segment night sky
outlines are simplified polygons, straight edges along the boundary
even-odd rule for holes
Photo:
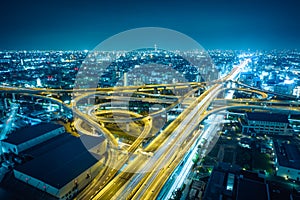
[[[208,0],[188,1],[168,0],[162,1],[122,0],[86,0],[82,1],[72,0],[7,0],[1,2],[1,9],[0,50],[7,50],[75,50],[92,49],[102,41],[115,34],[129,29],[141,27],[160,27],[169,28],[183,33],[191,37],[201,44],[206,49],[251,49],[255,50],[268,49],[300,49],[300,0],[273,1],[255,0]]]

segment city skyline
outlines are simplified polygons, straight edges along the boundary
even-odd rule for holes
[[[201,63],[205,66],[210,63],[208,57],[199,56],[199,51],[183,51],[184,58],[171,51],[163,51],[148,48],[124,53],[124,51],[18,51],[0,52],[1,80],[0,116],[1,144],[2,153],[0,157],[0,199],[62,199],[155,199],[219,199],[223,194],[233,199],[247,199],[237,197],[242,193],[255,191],[252,186],[252,180],[256,180],[255,187],[266,188],[261,189],[257,199],[286,199],[291,196],[296,198],[300,196],[300,177],[299,160],[300,132],[299,88],[300,52],[292,50],[282,51],[225,51],[219,50],[207,51],[215,64],[215,68],[203,70],[199,73],[210,79],[200,79],[196,70],[187,61]],[[116,56],[119,58],[104,69],[102,77],[97,78],[101,71],[92,66],[106,63]],[[215,183],[220,185],[220,178],[215,179],[215,174],[219,172],[224,175],[222,180],[224,188],[214,192]],[[165,67],[145,71],[141,68],[148,63]],[[185,80],[180,79],[180,75],[184,75]],[[283,184],[278,189],[277,183]],[[231,169],[225,166],[236,166]]]
[[[3,2],[0,16],[3,29],[0,35],[0,199],[70,200],[103,199],[209,200],[230,199],[243,200],[264,199],[268,200],[287,199],[300,199],[300,23],[299,3],[294,0],[281,1],[237,0],[188,1],[169,0],[161,1],[114,0],[110,1],[32,0],[25,1],[14,0]]]
[[[297,22],[300,16],[297,10],[300,4],[296,1],[242,1],[202,1],[198,2],[192,1],[166,1],[162,2],[154,1],[141,3],[134,0],[129,2],[113,1],[108,2],[98,1],[90,1],[86,2],[78,1],[38,1],[33,0],[29,2],[11,1],[3,3],[4,9],[0,15],[3,20],[3,30],[0,34],[0,50],[82,50],[86,49],[91,50],[98,44],[111,36],[130,29],[142,27],[160,27],[172,29],[183,33],[194,39],[206,49],[253,49],[300,49],[300,27]]]

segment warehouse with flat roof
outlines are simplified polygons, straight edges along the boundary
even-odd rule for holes
[[[15,178],[27,183],[60,199],[71,199],[77,192],[81,190],[103,169],[105,160],[106,140],[102,137],[96,137],[84,135],[79,138],[70,135],[66,133],[64,133],[24,152],[27,155],[31,155],[33,159],[14,168],[14,174]],[[99,149],[97,154],[90,151],[87,149]],[[83,144],[82,140],[90,141],[88,146]]]
[[[296,144],[276,141],[274,141],[274,147],[275,153],[276,159],[275,157],[276,172],[277,176],[279,176],[283,177],[287,179],[291,179],[295,180],[300,181],[300,151]]]
[[[17,154],[18,154],[23,151],[41,143],[54,137],[65,132],[65,130],[63,126],[59,124],[47,123],[42,123],[36,125],[19,129],[12,133],[8,135],[6,139],[2,141],[1,140],[2,152],[6,153],[10,153],[11,152]]]

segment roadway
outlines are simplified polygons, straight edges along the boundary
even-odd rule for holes
[[[183,113],[183,119],[179,126],[173,127],[175,128],[171,135],[161,146],[156,152],[159,156],[158,160],[151,169],[151,172],[144,182],[139,188],[132,198],[133,199],[155,199],[166,181],[168,180],[168,178],[183,158],[185,154],[190,148],[196,140],[200,135],[197,131],[195,135],[194,130],[198,128],[198,124],[206,118],[200,116],[206,111],[210,104],[211,99],[213,99],[218,93],[217,91],[221,89],[221,84],[209,90],[206,96],[202,99],[195,105],[191,105],[193,109],[186,109],[187,113]],[[134,185],[141,181],[140,179],[136,179],[130,187],[134,189]],[[160,155],[159,153],[160,151],[164,152]],[[167,150],[164,149],[166,146]],[[180,115],[178,118],[180,119]]]
[[[299,112],[298,108],[288,108],[284,107],[270,108],[263,106],[236,105],[217,108],[211,111],[205,112],[211,101],[221,90],[220,86],[217,87],[215,92],[207,91],[216,94],[213,96],[208,96],[200,101],[202,102],[206,102],[206,106],[199,104],[197,105],[203,108],[199,111],[203,115],[198,122],[190,122],[182,121],[180,125],[176,124],[176,119],[173,125],[178,130],[177,134],[172,131],[172,134],[169,133],[165,135],[170,135],[173,137],[168,137],[169,141],[160,140],[160,145],[157,145],[157,137],[145,150],[146,152],[150,150],[155,152],[153,158],[147,158],[147,166],[145,163],[144,155],[137,156],[137,158],[130,162],[124,170],[116,177],[93,198],[96,199],[121,199],[126,196],[127,197],[134,195],[132,198],[138,199],[143,198],[147,199],[152,198],[158,194],[151,192],[151,194],[147,191],[159,191],[163,185],[165,179],[165,182],[174,169],[182,158],[178,155],[177,162],[173,156],[177,153],[177,151],[184,139],[177,138],[177,142],[173,141],[180,131],[191,130],[191,124],[193,125],[197,124],[211,114],[232,108],[244,108],[267,109],[275,111],[285,110]],[[192,111],[187,109],[189,118],[197,119],[193,114],[200,107],[195,107]],[[159,171],[167,166],[165,160],[169,160],[172,161],[167,170],[160,172]],[[196,135],[193,139],[189,134],[184,142],[189,141],[193,141],[200,135]],[[148,182],[147,187],[141,191],[143,181],[144,182]],[[162,154],[168,152],[167,157]],[[173,143],[177,144],[174,146],[169,146]],[[180,152],[187,152],[184,149]],[[177,119],[182,119],[180,115]],[[190,144],[185,146],[190,148]],[[149,166],[149,162],[154,164]],[[155,150],[158,146],[159,147],[156,152]],[[206,95],[204,93],[201,98]],[[127,191],[131,191],[129,195]],[[159,149],[162,149],[160,154]],[[186,155],[182,153],[181,156]],[[154,177],[159,177],[155,179]],[[150,180],[149,177],[152,177]],[[155,166],[155,168],[151,168]]]
[[[109,185],[101,190],[93,199],[122,199],[126,198],[143,199],[155,199],[158,193],[154,193],[151,191],[157,191],[159,192],[163,184],[158,185],[157,178],[162,177],[161,170],[166,166],[167,162],[172,161],[176,155],[178,160],[184,156],[186,149],[179,154],[178,153],[178,149],[186,141],[193,143],[195,138],[199,137],[199,135],[195,135],[193,139],[193,132],[204,118],[199,118],[206,110],[210,104],[213,98],[215,98],[222,86],[221,84],[216,84],[203,93],[190,107],[186,109],[160,134],[145,148],[146,153],[149,149],[153,150],[158,147],[150,161],[139,171],[133,171],[130,169],[132,173],[128,179],[123,179],[122,184],[114,185]],[[247,64],[245,61],[241,66],[234,68],[230,74],[224,78],[227,79],[235,77],[239,74],[241,68]],[[132,159],[133,166],[143,166],[138,158],[133,160]],[[118,176],[126,175],[128,171],[122,171]],[[157,145],[157,140],[161,142],[160,145]],[[159,137],[165,138],[162,141]],[[190,147],[188,144],[184,147]],[[114,193],[114,197],[110,195]],[[152,188],[158,188],[157,190]],[[145,173],[138,173],[143,172]]]
[[[203,133],[196,133],[200,135],[192,145],[189,150],[185,155],[185,156],[181,161],[180,165],[176,169],[176,171],[172,174],[170,178],[163,187],[157,198],[160,199],[170,199],[174,191],[181,188],[194,164],[194,160],[195,156],[199,151],[197,147],[200,146],[202,150],[201,153],[198,153],[199,159],[200,160],[208,153],[209,153],[211,149],[214,145],[218,139],[217,130],[218,132],[223,119],[223,115],[215,115],[208,123],[210,124],[205,125],[204,130],[200,129],[197,131],[203,131]],[[208,137],[214,133],[215,137]]]
[[[74,93],[79,92],[77,93],[84,92],[82,93],[100,91],[106,92],[113,91],[120,91],[129,90],[136,91],[138,90],[147,91],[147,89],[159,88],[166,89],[173,89],[177,87],[182,87],[199,86],[203,86],[203,83],[191,82],[190,83],[186,83],[166,84],[162,84],[164,85],[158,84],[149,85],[131,86],[110,87],[104,88],[83,88],[65,89],[61,89],[41,88],[24,88],[9,86],[0,86],[0,93],[28,93],[35,94],[48,93],[46,94],[55,93]]]
[[[258,105],[269,106],[276,105],[293,106],[299,106],[300,104],[300,102],[298,101],[277,100],[270,100],[252,99],[244,99],[238,98],[240,99],[215,99],[213,103],[214,103],[217,105],[224,105],[230,103],[241,104]]]
[[[209,88],[193,102],[142,151],[138,151],[139,146],[148,135],[152,126],[152,117],[163,112],[179,105],[186,99],[204,85],[197,83],[189,83],[162,85],[140,86],[110,88],[96,89],[76,89],[71,91],[77,93],[81,95],[75,98],[72,107],[55,98],[46,97],[41,93],[49,93],[72,92],[63,90],[54,90],[42,89],[32,90],[16,88],[0,88],[0,92],[20,93],[48,100],[62,106],[66,109],[73,111],[75,117],[95,128],[96,132],[104,135],[108,141],[108,145],[109,159],[105,173],[97,176],[96,180],[79,195],[77,199],[85,199],[93,196],[94,199],[124,199],[128,198],[137,199],[155,199],[166,181],[190,149],[201,135],[197,130],[200,123],[208,116],[212,114],[223,110],[236,108],[241,109],[268,109],[274,111],[284,110],[291,113],[299,113],[299,109],[296,107],[273,106],[249,105],[242,101],[238,102],[234,100],[226,100],[229,105],[219,107],[209,111],[207,109],[213,101],[222,91],[227,90],[223,88],[223,82],[236,79],[242,69],[250,60],[246,60],[232,70],[230,74],[221,79]],[[139,101],[142,99],[146,102],[160,103],[165,102],[172,103],[169,107],[150,114],[147,116],[136,116],[135,118],[144,122],[145,126],[141,134],[126,151],[122,150],[114,151],[120,147],[112,133],[99,123],[99,119],[106,123],[108,119],[91,116],[91,111],[87,114],[80,111],[77,106],[78,102],[96,95],[101,99],[120,101]],[[175,87],[190,88],[191,84],[195,87],[182,97],[175,96],[168,98],[162,95],[158,95],[145,93],[145,91],[151,91],[155,88],[170,89],[174,89]],[[134,92],[142,96],[149,95],[146,97],[139,97],[129,98],[125,96],[98,96],[101,95],[121,94],[128,95]],[[261,91],[251,88],[249,89],[238,89],[245,91],[259,94],[266,99],[266,91]],[[215,100],[222,104],[225,100]],[[129,119],[121,121],[125,124]],[[147,152],[153,152],[153,154],[147,154]],[[159,100],[152,100],[157,97]],[[128,110],[124,112],[128,115]],[[133,156],[134,152],[138,153]]]
[[[60,100],[49,96],[43,96],[42,92],[65,92],[60,90],[53,90],[51,91],[38,89],[34,90],[15,88],[14,89],[10,88],[9,90],[5,88],[5,89],[0,90],[6,93],[8,92],[13,93],[18,93],[23,95],[27,95],[36,98],[40,98],[54,103],[59,105],[66,110],[73,111],[74,117],[79,119],[95,128],[95,132],[102,133],[106,138],[109,142],[109,144],[112,148],[118,148],[118,142],[114,138],[112,134],[106,129],[97,123],[95,119],[83,113],[76,108],[76,100],[74,105],[70,106],[66,104]],[[147,133],[151,130],[151,126],[146,125],[142,133],[133,144],[132,146],[127,149],[128,153],[134,152],[141,143],[146,136],[147,138]],[[109,181],[111,176],[112,178],[124,164],[128,159],[128,154],[119,162],[114,166],[115,170],[112,170],[109,174],[102,177],[106,176],[105,181],[99,181],[104,185],[106,181]],[[172,104],[171,107],[178,105],[182,101],[183,97],[181,98]],[[151,117],[146,116],[141,120],[147,120],[148,124],[152,123]],[[178,84],[174,85],[170,85],[170,89],[174,89]],[[144,87],[133,87],[136,88],[141,88],[144,90],[149,87],[142,86]],[[170,97],[167,99],[174,99],[178,97]],[[86,190],[85,194],[90,194],[90,192]],[[80,92],[83,91],[85,92],[87,90],[80,90]],[[157,99],[157,95],[151,95],[154,97],[155,96]],[[155,86],[151,86],[148,88],[152,88]],[[141,95],[145,95],[145,94],[141,92]],[[161,96],[165,98],[163,95],[158,95]],[[187,85],[186,83],[181,85]],[[163,88],[167,88],[164,85]],[[188,94],[195,92],[193,91]],[[141,154],[144,156],[146,154]],[[99,178],[101,180],[104,178]],[[198,90],[199,88],[194,89]],[[142,159],[143,161],[146,159]],[[198,85],[200,84],[195,84]]]
[[[280,113],[284,112],[290,114],[300,114],[300,109],[296,107],[278,106],[265,106],[253,105],[243,104],[245,105],[239,104],[229,104],[229,105],[218,107],[206,112],[207,115],[215,114],[224,110],[237,109],[245,109],[262,110],[266,110],[271,111],[275,113]]]
[[[172,137],[175,131],[183,124],[186,128],[184,130],[180,130],[181,134],[180,134],[177,142],[172,147],[173,151],[171,150],[161,158],[162,160],[160,164],[156,164],[152,170],[152,174],[148,176],[148,177],[142,186],[140,187],[132,198],[133,199],[155,199],[159,193],[164,184],[180,162],[185,154],[187,152],[191,145],[187,145],[183,146],[184,142],[191,142],[192,145],[196,140],[187,140],[191,133],[191,131],[195,130],[198,124],[204,120],[207,116],[206,111],[213,99],[219,94],[222,89],[222,85],[218,84],[209,89],[196,100],[196,104],[192,104],[186,111],[190,111],[184,118],[182,122],[175,130],[172,134]],[[238,76],[242,68],[248,64],[249,60],[245,60],[247,61],[241,63],[241,65],[233,69],[231,73],[222,79],[222,81],[226,81],[234,79]],[[183,147],[183,149],[179,151],[173,161],[169,162],[169,167],[163,160],[167,157],[165,156],[176,155],[176,150],[179,150],[175,146]],[[200,137],[200,135],[196,135],[196,138]],[[200,97],[204,96],[204,98]],[[195,113],[195,115],[192,114]]]
[[[245,84],[238,81],[232,81],[232,82],[245,88],[250,88],[248,89],[254,90],[265,93],[269,94],[273,94],[273,95],[285,97],[285,98],[290,99],[298,100],[299,98],[296,97],[296,96],[284,94],[271,91],[269,91],[261,89]]]

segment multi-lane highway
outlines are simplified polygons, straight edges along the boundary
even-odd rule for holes
[[[126,93],[133,93],[133,91],[141,90],[141,93],[145,93],[145,91],[157,88],[169,89],[173,90],[177,87],[181,87],[192,88],[191,85],[195,88],[185,95],[176,99],[172,103],[170,107],[171,109],[181,103],[184,99],[197,91],[198,89],[204,85],[197,83],[185,83],[181,84],[175,84],[160,86],[162,85],[141,86],[137,86],[121,88],[116,88],[94,89],[78,89],[71,91],[81,96],[74,99],[72,106],[65,104],[60,100],[44,95],[51,93],[57,93],[72,92],[58,89],[51,90],[47,89],[31,89],[9,88],[2,88],[1,92],[23,94],[53,102],[61,106],[67,110],[72,110],[75,117],[92,126],[96,132],[103,134],[109,142],[109,146],[118,149],[118,143],[110,132],[104,127],[100,125],[96,119],[82,112],[75,106],[82,99],[87,98],[91,95],[95,95],[95,93],[107,92],[111,95],[112,93],[121,91]],[[189,121],[193,118],[196,119],[200,113],[205,111],[209,103],[205,103],[205,106],[201,104],[197,101],[199,104],[192,109],[186,111],[176,120],[168,127],[147,147],[146,152],[153,150],[157,151],[153,157],[158,161],[164,157],[165,157],[165,152],[168,146],[172,145],[172,140],[178,140],[182,141],[181,131],[193,128],[198,124],[198,121]],[[147,118],[143,118],[145,126],[144,130],[140,136],[136,140],[127,150],[127,154],[112,153],[110,152],[111,157],[118,155],[118,161],[114,163],[114,169],[107,169],[108,173],[103,175],[99,180],[105,177],[105,181],[100,181],[102,185],[109,181],[124,165],[128,160],[132,152],[136,151],[138,147],[149,132],[151,128],[151,116]],[[125,175],[122,171],[117,177],[121,177],[122,180],[129,180],[131,176],[135,175],[137,170],[145,165],[147,160],[153,160],[149,154],[140,153],[137,158],[130,161],[125,169]],[[204,98],[203,103],[209,100],[211,97],[207,91],[205,95],[201,95],[198,99]],[[169,149],[169,155],[173,154],[177,150],[176,146]],[[218,87],[213,86],[208,91],[212,91],[212,95],[216,89],[214,89],[222,86],[216,86]],[[166,98],[165,102],[174,99],[174,97],[170,98]],[[237,73],[237,68],[234,69],[232,74]],[[157,140],[160,141],[159,145],[155,144]],[[117,181],[120,186],[125,186],[122,184]],[[100,191],[105,193],[105,188]],[[161,103],[161,99],[155,102]],[[115,190],[119,187],[114,186]],[[97,187],[101,188],[97,183]],[[147,159],[144,158],[146,155]]]
[[[72,91],[39,89],[0,88],[1,92],[15,93],[27,95],[37,98],[41,98],[59,105],[63,108],[73,112],[75,120],[75,125],[78,131],[84,134],[90,134],[88,130],[82,129],[81,123],[88,123],[94,130],[92,134],[97,133],[104,136],[108,142],[108,149],[107,147],[108,158],[105,171],[98,175],[91,184],[78,195],[77,199],[85,199],[89,198],[98,199],[155,199],[166,182],[175,169],[199,138],[203,137],[203,132],[199,131],[199,124],[208,116],[226,109],[265,109],[275,111],[285,111],[291,113],[299,113],[299,103],[294,101],[267,101],[268,93],[251,87],[243,88],[224,88],[227,82],[236,80],[244,66],[248,64],[249,60],[247,59],[233,69],[231,73],[215,82],[214,84],[207,87],[205,92],[191,101],[178,117],[167,126],[144,148],[141,147],[142,142],[148,137],[151,130],[154,117],[175,108],[199,90],[205,86],[203,84],[195,83],[189,83],[162,85],[141,86],[123,87],[99,89],[77,89]],[[105,123],[128,123],[136,120],[141,121],[143,125],[142,132],[130,146],[121,146],[113,134],[105,127]],[[113,107],[114,105],[113,101],[119,103],[133,101],[157,104],[169,104],[166,108],[150,113],[147,117],[127,110],[121,110]],[[218,95],[227,90],[239,90],[260,95],[260,99],[251,99],[251,103],[248,99],[216,99]],[[157,90],[159,88],[173,90],[177,88],[189,89],[185,95],[181,96],[175,96],[151,94],[146,92]],[[70,106],[58,99],[44,95],[51,93],[65,93],[69,93],[73,92],[76,97]],[[81,109],[78,107],[86,105],[85,100],[96,96],[99,99],[110,102],[90,106],[89,109]],[[111,119],[111,115],[115,112],[121,115],[128,115],[128,118],[120,117]],[[98,111],[97,108],[103,106],[110,109],[118,109],[117,111],[112,110]],[[207,131],[205,137],[215,137],[212,130],[210,135]],[[213,109],[207,110],[213,104]],[[133,93],[135,97],[130,97]]]
[[[132,160],[133,166],[139,166],[137,172],[131,168],[123,170],[113,181],[119,184],[117,185],[110,184],[103,188],[93,199],[122,199],[126,198],[143,199],[153,199],[157,196],[158,192],[151,192],[154,191],[159,191],[170,174],[179,162],[187,151],[186,147],[191,145],[186,145],[184,149],[180,150],[181,146],[186,142],[195,141],[193,137],[197,137],[200,135],[192,135],[198,132],[195,131],[200,122],[205,118],[205,116],[201,117],[207,109],[211,102],[219,93],[222,88],[222,84],[216,84],[210,88],[199,97],[185,110],[165,129],[145,148],[145,151],[154,151],[153,155],[146,164],[139,156],[136,159]],[[234,68],[230,74],[223,79],[228,80],[235,78],[243,67],[248,63],[244,61],[240,66]],[[172,161],[172,167],[164,173],[163,169],[165,169],[170,163]],[[114,194],[113,197],[109,195]]]
[[[155,165],[147,179],[144,182],[139,188],[132,198],[133,199],[155,199],[166,181],[171,174],[180,162],[189,148],[196,140],[192,138],[191,134],[193,134],[199,123],[206,118],[205,112],[209,106],[211,102],[219,93],[222,88],[222,84],[217,84],[213,86],[203,94],[187,109],[188,113],[183,112],[184,117],[180,125],[176,127],[175,131],[172,132],[172,136],[178,136],[177,140],[169,142],[172,144],[164,154],[165,155],[160,156],[161,161]],[[248,63],[246,61],[239,66],[233,69],[233,70],[229,75],[224,78],[224,81],[230,80],[235,78],[239,73],[241,69]],[[173,158],[168,160],[168,162],[164,162],[166,158]],[[197,139],[200,135],[196,134],[195,136]],[[188,142],[192,144],[184,145],[184,143],[188,143]],[[181,116],[177,117],[180,119]]]

